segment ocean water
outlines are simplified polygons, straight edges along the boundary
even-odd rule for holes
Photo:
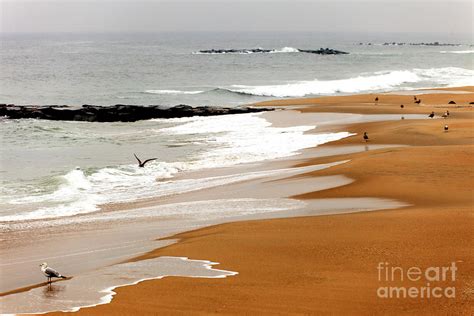
[[[133,123],[104,123],[43,121],[35,120],[4,120],[0,125],[5,140],[2,149],[2,184],[0,200],[0,221],[33,220],[75,215],[99,210],[101,204],[132,201],[145,198],[170,195],[197,190],[205,187],[221,185],[237,180],[225,178],[176,181],[172,178],[182,172],[223,167],[294,155],[302,149],[350,136],[348,132],[305,134],[316,126],[274,127],[259,113],[236,115],[171,119],[157,119]],[[140,169],[133,156],[134,151],[144,158],[158,158]]]
[[[169,106],[179,104],[237,106],[275,98],[347,94],[366,92],[384,92],[430,87],[474,85],[473,48],[469,39],[455,38],[439,39],[434,35],[403,38],[398,35],[379,35],[368,38],[364,35],[301,33],[272,34],[268,33],[243,34],[227,33],[150,33],[146,34],[2,34],[0,54],[0,103],[29,104],[107,105],[116,104],[160,105]],[[255,162],[294,155],[303,149],[349,136],[345,133],[306,134],[317,125],[274,128],[260,113],[218,117],[154,120],[131,123],[98,123],[0,119],[0,222],[7,222],[62,217],[98,211],[103,203],[120,202],[197,190],[207,185],[208,181],[175,182],[175,177],[183,172]],[[269,53],[239,54],[199,54],[198,50],[259,48],[274,49]],[[380,44],[387,41],[460,43],[458,46],[385,46]],[[325,47],[346,51],[351,54],[324,56],[302,53],[296,49],[317,49]],[[137,168],[133,152],[142,158],[158,158],[144,168]],[[225,184],[225,178],[214,183]],[[374,45],[358,45],[369,41]]]
[[[146,34],[52,34],[24,35],[0,34],[1,43],[0,102],[22,104],[92,104],[107,105],[119,103],[173,105],[183,103],[193,105],[235,105],[255,102],[274,97],[285,97],[378,91],[473,84],[473,53],[472,38],[440,38],[435,35],[386,35],[302,33],[150,33]],[[258,47],[276,50],[272,54],[195,54],[200,50],[213,49],[245,49]],[[295,49],[318,49],[327,47],[349,52],[349,55],[324,56],[295,52]],[[384,46],[379,44],[392,41],[401,42],[422,42],[459,43],[461,46]],[[374,45],[357,45],[361,42]]]

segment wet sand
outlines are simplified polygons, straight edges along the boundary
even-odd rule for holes
[[[219,262],[218,268],[239,272],[237,276],[224,279],[165,278],[117,289],[117,294],[110,304],[79,310],[83,314],[174,314],[179,313],[284,314],[293,313],[316,314],[423,314],[427,315],[442,314],[471,315],[474,311],[474,271],[472,247],[474,222],[473,217],[474,114],[468,103],[474,100],[474,94],[421,94],[421,106],[413,105],[413,96],[380,95],[378,105],[373,104],[374,95],[276,101],[264,105],[293,105],[307,113],[325,112],[379,114],[427,114],[434,110],[439,116],[448,108],[451,114],[448,119],[389,121],[347,125],[344,129],[357,135],[307,151],[295,165],[299,167],[346,160],[350,161],[330,168],[292,176],[280,183],[304,182],[318,177],[344,176],[353,180],[345,185],[320,191],[291,194],[295,198],[316,203],[315,199],[372,197],[402,201],[412,205],[401,209],[338,215],[317,216],[238,222],[219,225],[177,235],[172,239],[181,239],[178,243],[151,252],[134,260],[168,256],[182,256]],[[455,283],[440,282],[440,286],[456,286],[456,298],[421,298],[387,299],[377,297],[376,288],[386,284],[378,280],[377,267],[381,261],[405,268],[443,266],[455,261],[458,268]],[[372,146],[381,144],[408,145],[351,153],[351,146]],[[388,284],[394,286],[411,286],[425,283],[405,280]],[[370,138],[368,145],[362,141],[361,134],[366,130]],[[336,155],[317,155],[326,148]],[[445,124],[449,124],[449,132],[442,131]],[[452,99],[457,105],[446,105]],[[328,129],[341,129],[328,125]]]
[[[10,297],[7,302],[2,298],[6,293],[23,292],[27,289],[41,287],[44,278],[35,268],[39,262],[49,262],[57,269],[70,276],[77,276],[91,273],[100,276],[102,269],[112,264],[117,264],[171,243],[172,239],[156,240],[187,231],[223,223],[250,220],[353,212],[402,207],[407,204],[393,200],[370,198],[332,199],[305,201],[285,198],[292,195],[313,192],[347,184],[354,180],[341,175],[302,178],[295,180],[284,180],[303,173],[330,168],[348,160],[337,161],[326,164],[309,165],[296,168],[294,166],[305,162],[306,157],[326,157],[337,154],[358,152],[401,145],[349,145],[351,146],[323,147],[303,151],[298,155],[269,161],[183,173],[173,179],[174,183],[180,182],[199,181],[199,189],[180,193],[125,203],[101,205],[101,211],[69,217],[63,217],[42,221],[25,221],[9,223],[8,228],[0,233],[0,238],[4,239],[0,248],[1,263],[0,304],[2,312],[18,311]],[[398,119],[397,116],[381,115],[376,116],[332,113],[314,114],[287,110],[272,112],[264,115],[278,127],[282,126],[322,124],[326,129],[336,122],[351,121],[363,122]],[[29,306],[30,310],[51,311],[51,306],[46,301],[39,300]],[[81,305],[81,297],[76,297],[77,305],[68,296],[65,309],[91,305]],[[87,284],[88,289],[99,291],[105,282],[99,284]],[[56,292],[56,299],[64,296],[65,292]],[[75,287],[82,287],[83,283],[72,282]],[[320,128],[316,127],[313,132],[317,134]],[[406,116],[411,119],[418,117]]]

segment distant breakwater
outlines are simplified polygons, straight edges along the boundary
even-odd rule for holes
[[[77,121],[102,122],[130,122],[158,118],[174,118],[198,116],[210,116],[236,114],[251,113],[267,111],[271,111],[274,109],[268,108],[240,107],[231,108],[227,107],[213,107],[207,106],[193,107],[186,105],[179,105],[167,108],[155,105],[146,106],[132,105],[121,105],[121,104],[109,106],[84,105],[80,107],[73,107],[61,105],[50,105],[46,106],[26,105],[0,104],[0,116],[4,116],[10,119],[21,119],[30,118],[50,120]]]
[[[305,53],[323,55],[331,55],[350,54],[347,52],[341,51],[329,48],[322,48],[315,50],[294,48],[290,47],[285,47],[281,49],[264,49],[260,48],[244,49],[218,49],[200,50],[194,54],[243,54],[266,53]]]
[[[392,46],[406,46],[404,45],[411,46],[439,46],[443,47],[448,46],[454,46],[454,47],[458,46],[462,46],[462,44],[456,43],[450,43],[430,42],[411,43],[401,42],[387,42],[376,44],[378,43],[370,43],[372,42],[365,43],[361,42],[357,45],[367,45],[371,46],[371,45]]]

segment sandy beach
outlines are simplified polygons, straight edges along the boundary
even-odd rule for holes
[[[118,288],[112,303],[79,310],[80,314],[95,315],[118,314],[267,314],[438,315],[470,315],[474,312],[473,217],[474,114],[472,109],[474,87],[459,87],[436,93],[416,92],[421,104],[413,104],[413,95],[380,94],[378,103],[374,102],[375,95],[363,95],[270,101],[260,105],[281,106],[313,115],[320,113],[398,114],[399,120],[320,126],[318,130],[343,130],[358,134],[306,151],[293,168],[349,160],[345,163],[277,180],[279,184],[294,187],[294,183],[306,183],[318,177],[344,176],[354,181],[345,185],[308,193],[288,191],[292,198],[317,203],[318,199],[357,198],[373,197],[400,201],[410,206],[392,210],[235,222],[200,229],[172,236],[177,243],[150,252],[132,260],[136,261],[164,256],[173,256],[210,260],[221,263],[215,268],[239,272],[236,276],[218,279],[169,277],[142,282],[137,285]],[[380,280],[378,269],[380,263],[405,269],[449,266],[454,262],[457,268],[455,279],[436,281],[402,279]],[[379,296],[378,288],[387,286],[406,287],[455,287],[455,297],[429,297],[385,298]],[[351,146],[372,146],[376,145],[398,145],[374,150],[344,153]],[[403,115],[416,114],[428,115],[433,110],[438,118],[419,120],[400,119]],[[333,155],[318,155],[318,150],[333,151]],[[370,139],[366,144],[362,138],[363,132],[367,132]],[[448,119],[439,118],[447,109],[450,113]],[[445,124],[449,125],[449,132],[443,130]],[[457,103],[448,105],[449,100]]]
[[[306,1],[205,1],[78,1],[40,0],[1,0],[0,44],[0,315],[222,315],[474,315],[474,61],[472,1],[400,1]]]

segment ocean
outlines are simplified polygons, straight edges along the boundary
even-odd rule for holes
[[[384,35],[372,36],[347,34],[291,33],[143,33],[137,34],[2,34],[0,56],[0,103],[77,105],[88,104],[105,105],[124,104],[172,106],[177,104],[223,106],[237,106],[277,98],[383,92],[454,86],[474,85],[473,45],[470,40],[455,37],[440,39],[433,35],[419,35],[405,38],[400,35]],[[185,172],[251,163],[294,155],[303,149],[349,136],[345,133],[305,134],[315,126],[273,127],[260,113],[227,116],[143,121],[131,123],[103,123],[0,119],[1,146],[0,151],[0,220],[3,230],[10,221],[41,220],[100,211],[100,206],[107,203],[125,202],[198,190],[208,185],[210,181],[175,181],[175,177]],[[268,53],[202,54],[199,50],[218,49],[247,49],[259,47],[272,50]],[[298,52],[298,49],[318,49],[322,47],[346,51],[349,55],[317,55]],[[382,45],[392,41],[409,43],[434,42],[460,44],[453,46],[413,45]],[[142,158],[158,158],[144,168],[138,168],[133,153]]]

